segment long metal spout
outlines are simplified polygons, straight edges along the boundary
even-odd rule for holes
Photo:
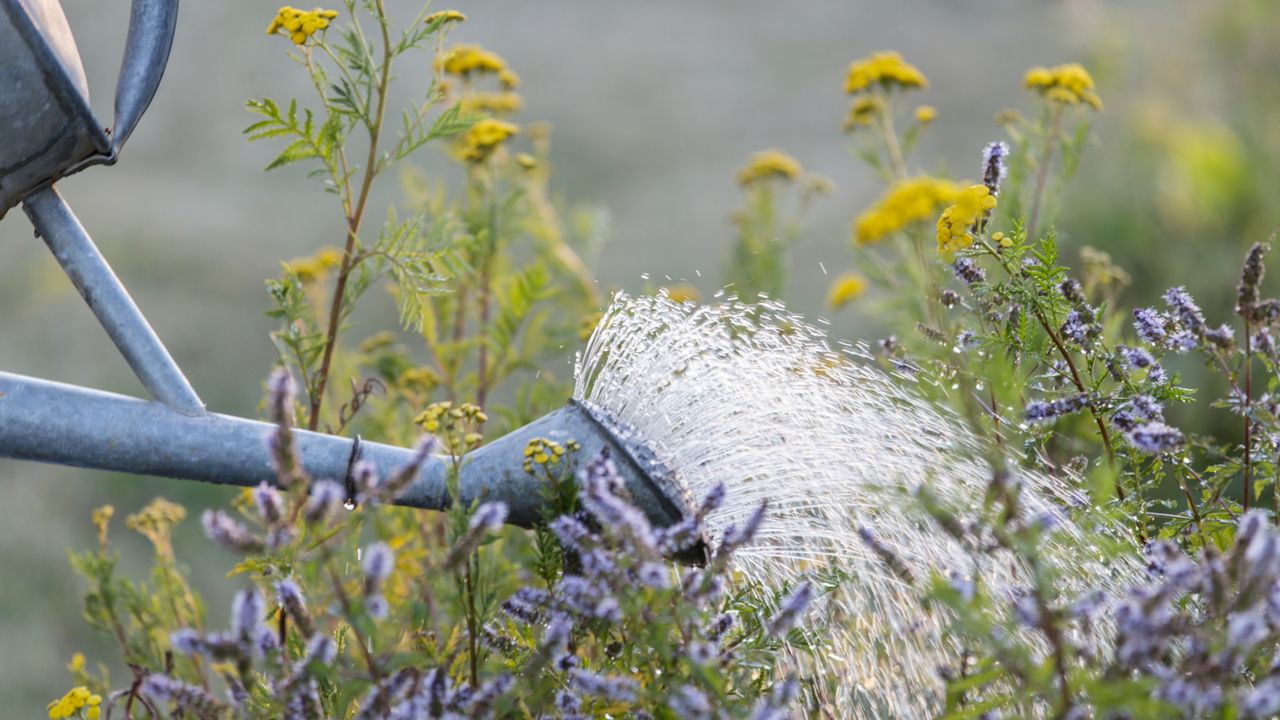
[[[7,373],[0,373],[0,457],[128,473],[246,486],[276,481],[265,440],[275,427],[267,423],[212,413],[184,414],[159,403]],[[642,447],[627,440],[626,431],[586,405],[573,402],[464,456],[459,477],[461,500],[503,501],[509,508],[508,523],[528,528],[542,520],[542,495],[535,479],[523,471],[523,450],[529,440],[540,437],[562,442],[572,439],[582,445],[577,459],[590,459],[607,450],[623,478],[632,500],[656,526],[665,527],[680,521],[690,511],[670,472]],[[352,439],[298,430],[294,431],[302,464],[312,477],[341,480],[346,475],[353,448]],[[397,504],[441,511],[451,504],[445,485],[451,461],[439,456],[427,460],[414,484],[400,497]],[[408,464],[414,453],[409,449],[362,441],[358,455],[384,473]],[[677,558],[691,563],[705,559],[704,545]]]

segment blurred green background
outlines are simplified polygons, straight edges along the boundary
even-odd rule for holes
[[[819,315],[831,276],[850,267],[849,222],[882,188],[853,156],[840,128],[847,103],[840,86],[848,62],[878,49],[897,49],[927,74],[932,86],[911,100],[936,106],[940,115],[917,152],[912,168],[974,178],[981,145],[1002,136],[991,120],[1003,106],[1029,107],[1019,82],[1027,66],[1080,60],[1095,74],[1106,108],[1058,223],[1072,262],[1085,243],[1110,252],[1136,279],[1123,298],[1128,304],[1153,302],[1166,285],[1187,283],[1215,319],[1229,307],[1242,253],[1280,222],[1280,45],[1280,4],[1270,0],[1091,2],[746,1],[604,3],[563,0],[460,3],[469,18],[451,39],[482,44],[502,54],[523,77],[524,121],[552,122],[558,188],[570,201],[608,208],[613,232],[596,270],[603,285],[636,291],[684,278],[709,295],[719,286],[733,234],[728,215],[740,200],[733,174],[752,151],[777,146],[836,183],[836,194],[817,202],[792,256],[789,304],[808,315]],[[234,0],[185,3],[165,83],[116,167],[91,169],[59,186],[212,410],[254,416],[272,357],[264,282],[286,260],[342,240],[336,207],[301,170],[261,173],[273,148],[244,142],[245,98],[306,95],[304,73],[285,58],[287,42],[263,35],[276,4]],[[63,668],[74,651],[85,651],[91,665],[110,656],[103,641],[79,621],[81,585],[67,567],[66,552],[94,544],[88,512],[106,501],[117,506],[116,542],[134,574],[146,565],[148,549],[119,522],[157,493],[186,503],[191,513],[176,540],[199,589],[207,589],[230,568],[230,559],[198,536],[198,512],[228,497],[219,489],[0,461],[0,705],[18,717],[33,717],[68,686]],[[19,210],[0,221],[0,369],[131,394],[142,391]],[[81,49],[98,113],[107,122],[128,15],[126,0],[62,0]],[[835,335],[871,338],[878,328],[854,306],[832,319]],[[394,327],[394,308],[360,318],[371,327]],[[223,622],[225,596],[208,594],[213,623]],[[409,0],[395,0],[392,8],[412,14]]]

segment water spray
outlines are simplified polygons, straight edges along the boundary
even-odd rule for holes
[[[964,568],[968,558],[957,544],[933,531],[905,499],[904,489],[923,483],[941,500],[960,508],[980,505],[989,477],[980,444],[959,420],[936,409],[908,388],[910,383],[877,370],[859,347],[831,347],[824,333],[776,304],[696,306],[658,298],[616,298],[577,362],[574,398],[568,405],[465,456],[459,478],[461,499],[502,500],[510,509],[509,522],[529,527],[543,515],[536,481],[523,471],[521,451],[532,437],[581,443],[583,459],[610,452],[634,501],[656,526],[670,526],[689,514],[689,497],[699,497],[722,481],[729,489],[727,503],[707,519],[713,536],[769,500],[770,515],[757,544],[736,552],[738,569],[767,592],[829,567],[848,578],[828,597],[814,626],[827,640],[806,668],[840,679],[833,698],[842,714],[854,717],[926,717],[940,707],[943,686],[936,669],[959,656],[939,613],[922,613],[914,590],[888,571],[859,538],[858,528],[867,527],[920,576]],[[0,372],[0,457],[244,486],[275,480],[265,439],[273,425],[209,412],[53,184],[87,166],[113,163],[158,87],[173,37],[177,0],[135,0],[116,100],[116,125],[108,133],[92,114],[79,55],[57,0],[0,0],[0,195],[0,216],[19,203],[153,400],[145,400]],[[1063,479],[1023,472],[1021,501],[1029,513],[1056,513],[1063,518],[1045,547],[1079,589],[1120,587],[1134,576],[1133,561],[1111,562],[1091,535],[1065,518],[1060,509],[1082,500]],[[357,458],[386,471],[410,463],[413,450],[312,432],[295,432],[300,461],[311,477],[343,479]],[[433,458],[398,502],[417,508],[448,507],[445,458]],[[1012,560],[985,569],[994,591],[1010,590],[1027,581]]]

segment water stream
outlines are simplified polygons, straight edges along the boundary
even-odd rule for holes
[[[731,301],[716,305],[678,304],[666,298],[617,296],[577,361],[575,397],[599,406],[634,429],[676,472],[693,498],[722,481],[730,489],[725,505],[709,520],[713,535],[769,499],[770,513],[757,544],[738,553],[738,569],[767,589],[825,569],[839,569],[849,578],[810,616],[810,626],[827,643],[813,660],[796,660],[798,666],[838,680],[828,699],[842,716],[923,718],[939,710],[944,686],[937,668],[955,667],[960,650],[946,632],[947,618],[922,610],[915,591],[890,572],[859,538],[857,529],[864,525],[907,563],[916,578],[929,578],[932,572],[970,574],[973,562],[957,543],[926,522],[905,491],[922,483],[952,508],[979,508],[991,476],[979,443],[963,422],[921,398],[908,378],[892,376],[877,367],[863,347],[832,344],[823,331],[776,303],[746,305]],[[1045,553],[1063,569],[1069,586],[1082,593],[1093,588],[1116,590],[1129,584],[1138,570],[1137,557],[1106,558],[1105,542],[1064,517],[1046,541]],[[1061,514],[1062,507],[1087,501],[1073,480],[1020,471],[1025,512]],[[982,576],[996,595],[1026,585],[1015,562],[1000,561],[983,568]]]

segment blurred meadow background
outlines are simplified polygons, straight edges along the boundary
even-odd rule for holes
[[[1280,6],[1271,0],[1144,2],[956,2],[811,0],[801,3],[712,0],[700,3],[478,2],[455,4],[470,17],[450,39],[480,44],[502,54],[523,79],[521,122],[547,121],[554,127],[555,190],[569,203],[608,214],[608,237],[593,260],[602,287],[639,292],[686,281],[708,298],[721,286],[735,233],[729,214],[743,202],[733,175],[752,152],[777,146],[834,183],[834,193],[815,201],[790,255],[785,302],[809,316],[828,317],[838,338],[878,338],[870,296],[832,314],[823,304],[833,277],[851,267],[850,220],[879,196],[883,185],[857,158],[841,127],[848,103],[840,85],[848,62],[876,50],[897,49],[928,76],[931,87],[914,98],[939,110],[915,155],[913,169],[975,179],[981,146],[1004,135],[992,120],[1003,108],[1029,105],[1020,81],[1027,67],[1079,60],[1095,75],[1106,107],[1093,127],[1094,148],[1086,154],[1057,225],[1071,264],[1085,245],[1107,252],[1132,275],[1123,302],[1150,303],[1169,284],[1186,284],[1213,315],[1228,309],[1241,255],[1280,223],[1280,58]],[[264,280],[279,273],[279,263],[342,240],[336,205],[299,168],[262,173],[274,148],[245,142],[245,99],[305,94],[305,74],[285,57],[286,43],[262,33],[278,6],[266,2],[236,0],[220,3],[185,2],[165,82],[117,167],[89,169],[59,187],[213,411],[258,417],[262,383],[274,360]],[[186,503],[191,513],[176,537],[198,589],[208,592],[233,562],[199,537],[198,510],[226,500],[230,490],[0,461],[0,691],[0,704],[16,716],[32,717],[66,688],[63,667],[77,650],[96,663],[104,640],[80,622],[81,582],[67,567],[67,551],[93,545],[90,509],[110,501],[122,518],[158,494]],[[131,394],[142,390],[17,209],[0,222],[0,369]],[[107,122],[129,13],[125,0],[62,0],[81,50],[98,116]],[[127,571],[141,572],[150,552],[144,540],[120,529],[115,535]],[[355,319],[377,329],[396,326],[394,304],[388,301]],[[418,164],[425,176],[450,180],[445,162]],[[1193,405],[1181,419],[1190,428],[1214,422]],[[219,623],[226,598],[208,593],[211,618]],[[575,348],[565,348],[563,376]]]

